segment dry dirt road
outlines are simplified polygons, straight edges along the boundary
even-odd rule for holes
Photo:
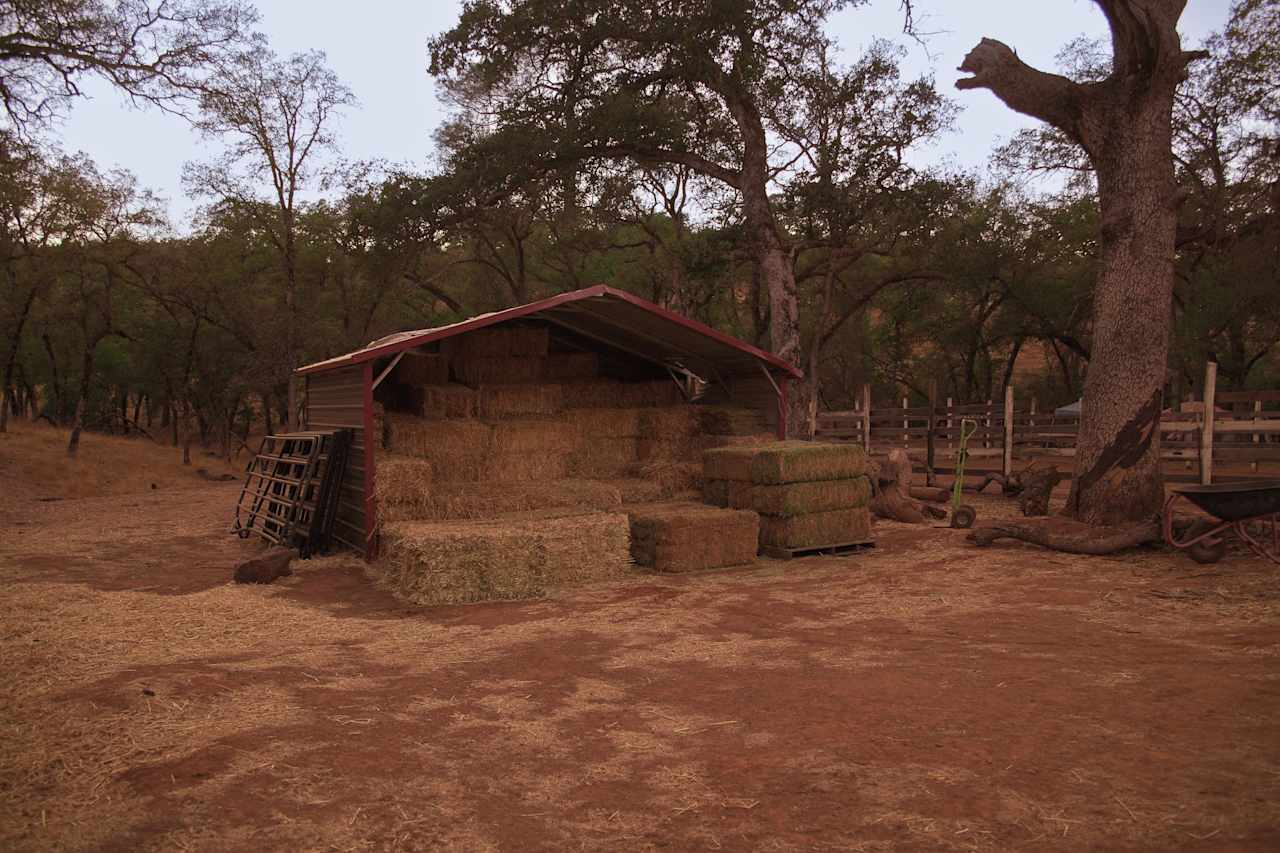
[[[879,525],[877,550],[854,558],[764,562],[751,569],[680,577],[646,575],[537,602],[414,610],[371,588],[350,559],[314,560],[276,587],[229,586],[230,566],[249,547],[224,533],[236,486],[209,486],[105,499],[7,502],[0,514],[0,848],[8,850],[1143,850],[1264,851],[1280,846],[1280,571],[1239,555],[1211,568],[1156,551],[1091,561],[1014,546],[977,550],[951,531]],[[987,516],[1006,510],[994,498],[980,502]]]

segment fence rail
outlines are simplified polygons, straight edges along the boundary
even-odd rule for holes
[[[931,406],[886,406],[871,406],[869,386],[861,394],[862,405],[853,410],[820,412],[815,437],[821,440],[860,443],[871,453],[905,448],[926,472],[952,473],[958,456],[961,419],[976,421],[977,427],[966,444],[976,467],[990,469],[990,460],[999,460],[998,469],[1011,474],[1015,460],[1041,456],[1074,457],[1079,429],[1079,417],[1037,411],[1034,399],[1019,407],[1012,388],[1007,388],[1003,400],[955,405],[950,399]],[[1215,465],[1248,464],[1247,474],[1258,471],[1260,464],[1280,464],[1280,390],[1216,392],[1216,364],[1207,367],[1202,400],[1186,400],[1165,411],[1161,423],[1161,459],[1186,471],[1173,479],[1193,479],[1206,484],[1213,481]]]

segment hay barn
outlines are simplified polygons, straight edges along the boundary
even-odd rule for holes
[[[350,353],[303,367],[298,372],[304,381],[303,424],[305,429],[351,428],[355,435],[334,534],[337,541],[372,558],[389,525],[433,522],[462,525],[508,513],[578,509],[606,512],[620,505],[695,497],[701,486],[701,453],[705,449],[785,436],[787,382],[801,375],[796,368],[767,352],[625,292],[599,285],[441,327],[395,333]]]

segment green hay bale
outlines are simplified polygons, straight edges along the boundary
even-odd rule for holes
[[[381,542],[382,556],[370,569],[379,584],[403,600],[425,605],[536,598],[562,587],[625,576],[629,571],[629,519],[623,513],[597,513],[553,518],[483,522],[397,522],[384,525]]]
[[[754,454],[751,460],[751,481],[758,484],[775,484],[844,479],[868,474],[868,459],[859,445],[800,441],[786,441],[776,443]],[[739,476],[725,479],[741,479]]]
[[[691,571],[739,565],[754,562],[758,546],[759,518],[754,512],[719,509],[694,503],[658,504],[630,512],[631,532],[631,555],[637,564],[669,572]]]
[[[847,479],[773,485],[755,485],[750,488],[748,498],[750,507],[762,515],[777,516],[794,516],[843,509],[866,507],[871,497],[871,484],[867,476]]]
[[[865,541],[871,539],[871,517],[868,507],[861,507],[787,517],[779,516],[762,516],[760,523],[760,545],[794,549],[825,547]]]

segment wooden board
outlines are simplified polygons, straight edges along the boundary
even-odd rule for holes
[[[812,546],[801,548],[786,548],[775,546],[765,546],[760,550],[763,555],[772,558],[785,560],[805,556],[828,555],[840,555],[852,553],[875,546],[873,539],[854,542],[844,543],[821,546]]]

